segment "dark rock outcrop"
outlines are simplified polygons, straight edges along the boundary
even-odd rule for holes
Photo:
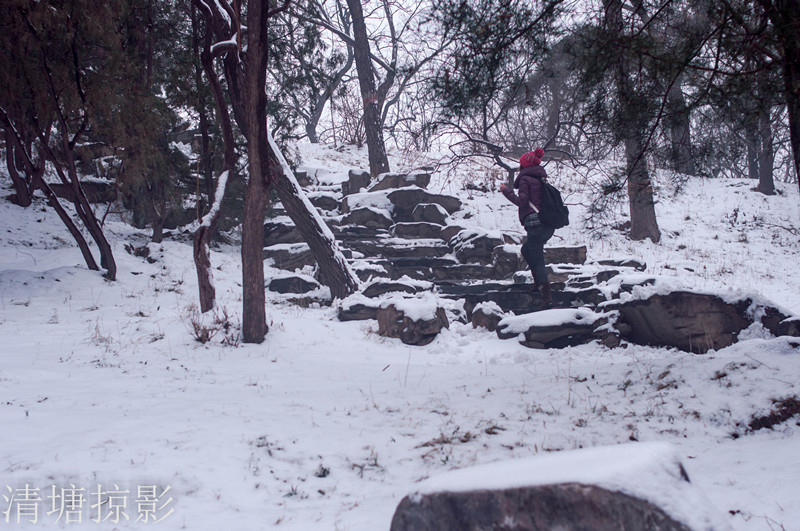
[[[284,294],[290,293],[295,294],[307,293],[317,289],[321,286],[317,281],[310,277],[297,275],[288,275],[274,278],[269,282],[268,289],[271,291]]]
[[[378,182],[371,186],[368,191],[376,191],[401,188],[411,186],[417,186],[421,188],[427,188],[431,178],[430,173],[386,173],[378,176]]]
[[[412,212],[412,221],[417,222],[434,223],[440,225],[445,225],[448,217],[448,212],[441,206],[435,203],[423,203],[415,206]]]
[[[425,495],[419,501],[405,497],[397,508],[390,527],[391,531],[434,531],[457,530],[461,531],[506,530],[544,531],[555,530],[569,531],[590,530],[691,531],[689,527],[674,519],[657,506],[645,500],[619,492],[610,491],[597,486],[574,483],[565,483],[524,488],[462,492],[444,492]]]
[[[406,315],[393,304],[389,304],[380,308],[377,313],[377,317],[379,328],[378,334],[387,337],[398,338],[405,344],[423,346],[432,342],[442,329],[450,326],[444,309],[440,307],[436,308],[435,313],[432,317],[415,319]]]

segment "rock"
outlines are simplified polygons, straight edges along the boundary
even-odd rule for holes
[[[413,221],[412,213],[418,204],[425,203],[434,203],[440,205],[450,214],[454,213],[462,207],[459,199],[455,197],[430,193],[418,187],[413,186],[394,190],[386,196],[394,206],[394,210],[393,214],[395,221]]]
[[[165,217],[162,229],[174,230],[187,225],[193,222],[197,219],[197,211],[193,208],[184,208],[180,209],[170,209]]]
[[[800,318],[787,316],[777,308],[767,307],[764,310],[764,314],[761,318],[762,325],[770,331],[774,336],[789,336],[800,337]]]
[[[638,271],[644,271],[647,267],[645,263],[635,259],[628,258],[624,259],[615,259],[601,260],[596,263],[607,266],[616,267],[626,267],[633,268]]]
[[[436,306],[433,315],[424,315],[416,305],[421,304],[418,299],[410,299],[408,304],[400,300],[394,299],[388,303],[384,302],[377,313],[377,317],[379,328],[378,333],[383,336],[395,338],[399,338],[404,344],[423,346],[432,342],[442,329],[450,327],[444,308]]]
[[[307,171],[299,170],[300,171],[295,171],[294,176],[298,183],[302,187],[307,187],[315,184],[315,180],[309,175]]]
[[[461,232],[449,241],[452,248],[457,259],[462,263],[478,263],[482,265],[486,265],[492,263],[493,257],[493,251],[497,246],[504,245],[504,241],[501,235],[478,229],[468,229]]]
[[[485,266],[478,264],[460,264],[456,262],[451,264],[436,266],[431,268],[433,279],[437,281],[455,281],[457,282],[472,279],[479,280],[492,279],[496,276],[495,269],[490,266]]]
[[[269,221],[264,224],[264,247],[268,247],[276,244],[297,243],[303,242],[302,236],[294,224],[286,219]]]
[[[284,294],[290,293],[295,294],[307,293],[315,290],[321,287],[320,283],[311,277],[304,275],[287,275],[273,278],[268,285],[268,290]]]
[[[296,269],[302,269],[305,265],[316,266],[316,261],[307,243],[298,243],[296,244],[279,244],[264,248],[263,253],[264,259],[271,259],[276,268],[292,271]]]
[[[490,331],[495,331],[499,322],[503,319],[505,315],[501,308],[496,303],[490,302],[479,303],[472,311],[471,319],[472,328],[483,327]]]
[[[355,294],[343,300],[338,312],[338,317],[340,321],[366,320],[377,318],[377,313],[380,307],[380,301],[369,299],[359,294]]]
[[[371,207],[361,207],[351,211],[342,218],[342,224],[362,226],[367,228],[376,229],[388,229],[393,223],[391,217],[387,211]]]
[[[551,264],[584,264],[586,261],[586,256],[587,250],[586,246],[581,246],[577,247],[548,247],[544,249],[545,261]]]
[[[430,260],[450,254],[450,248],[441,241],[431,240],[409,240],[405,241],[398,239],[383,242],[380,248],[380,254],[386,258],[391,259],[401,258],[410,259],[425,259]],[[436,265],[442,265],[455,263],[451,258],[445,262],[441,261],[436,263]]]
[[[307,196],[312,204],[318,209],[326,211],[334,211],[338,210],[340,205],[339,202],[333,194],[322,192],[308,192]]]
[[[391,235],[398,238],[411,239],[441,239],[441,226],[437,224],[422,222],[398,222],[390,228]]]
[[[417,186],[421,188],[427,188],[431,178],[430,173],[411,173],[407,174],[401,173],[386,173],[378,176],[378,182],[368,189],[368,191],[375,191],[401,188],[411,186]]]
[[[435,476],[419,484],[417,491],[405,497],[397,507],[391,523],[390,531],[486,530],[567,531],[592,530],[680,531],[701,530],[729,531],[731,527],[725,516],[715,508],[700,489],[691,483],[676,451],[669,445],[662,443],[636,443],[567,451],[470,467]]]
[[[521,268],[527,268],[527,265],[521,257],[519,247],[511,245],[499,245],[492,250],[491,264],[494,270],[494,278],[502,279],[508,277]]]
[[[81,181],[80,185],[89,203],[109,203],[117,200],[117,191],[114,183],[110,181],[100,180],[92,180],[88,181]],[[74,196],[71,185],[66,185],[62,183],[51,183],[50,187],[57,197],[73,201]]]
[[[445,241],[449,242],[454,237],[465,229],[463,227],[455,225],[446,225],[441,231],[441,238]]]
[[[412,221],[417,222],[433,223],[440,225],[446,225],[446,221],[448,217],[447,211],[441,206],[435,203],[423,203],[415,206],[412,212]]]
[[[342,184],[342,194],[346,196],[357,193],[362,189],[367,188],[371,180],[370,173],[366,171],[350,170],[348,174],[349,180],[343,183]]]
[[[505,317],[497,326],[496,333],[500,339],[511,339],[523,334],[525,338],[519,343],[530,348],[544,349],[549,348],[560,348],[588,343],[596,339],[594,332],[600,319],[599,315],[588,309],[550,309],[533,314]]]
[[[717,296],[683,291],[677,291],[664,295],[653,295],[646,299],[632,300],[620,305],[621,320],[630,326],[631,332],[624,338],[635,343],[645,345],[673,347],[687,352],[704,353],[711,349],[721,349],[736,342],[738,334],[754,321],[746,315],[751,302],[748,298],[734,303],[727,302]]]
[[[432,288],[432,284],[428,282],[424,283],[417,282],[415,283],[396,281],[377,280],[372,282],[364,288],[362,292],[365,297],[374,298],[392,292],[399,292],[413,294],[423,291],[428,291]]]

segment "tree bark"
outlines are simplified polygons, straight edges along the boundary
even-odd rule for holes
[[[673,169],[682,174],[695,175],[695,165],[691,139],[691,130],[690,111],[688,107],[681,87],[679,78],[670,88],[667,96],[670,110],[668,123],[671,143],[671,154]]]
[[[774,161],[772,125],[769,109],[763,109],[761,113],[759,133],[760,141],[760,151],[758,161],[758,171],[759,180],[758,191],[766,195],[775,195],[775,190],[773,173]]]
[[[6,157],[7,168],[16,192],[16,198],[15,203],[22,207],[29,207],[32,203],[31,192],[27,180],[20,175],[17,168],[17,162],[18,156],[16,147],[12,137],[13,133],[10,127],[6,126],[5,135]]]
[[[246,132],[249,163],[248,181],[245,196],[242,228],[243,300],[242,335],[245,343],[259,343],[263,341],[268,329],[266,321],[263,247],[264,243],[264,222],[269,186],[273,178],[268,157],[266,117],[266,95],[265,91],[268,50],[266,44],[269,0],[250,0],[247,13],[248,41],[244,68],[245,78],[243,83],[244,95],[243,109],[248,117]]]
[[[367,139],[370,174],[374,177],[390,170],[382,132],[381,117],[370,55],[370,48],[364,16],[360,0],[347,0],[353,22],[354,48],[355,60],[363,106],[363,116],[366,135]]]
[[[643,122],[644,118],[638,115],[634,100],[635,96],[622,42],[616,44],[618,49],[613,52],[618,54],[615,75],[616,90],[622,113],[621,122],[627,165],[627,184],[631,222],[630,238],[634,240],[649,238],[656,244],[660,240],[660,231],[658,227],[654,204],[653,188],[646,163],[644,133],[646,126]],[[612,35],[622,37],[624,29],[622,14],[622,0],[605,0],[605,11],[606,23]]]
[[[787,111],[790,130],[790,141],[792,149],[795,171],[798,187],[800,187],[800,4],[795,0],[761,0],[769,18],[775,29],[783,53],[781,54]]]

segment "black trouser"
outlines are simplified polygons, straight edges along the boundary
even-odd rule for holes
[[[530,267],[534,280],[537,285],[541,285],[548,282],[548,277],[544,257],[544,245],[553,235],[555,229],[545,226],[541,224],[536,213],[532,213],[527,216],[524,221],[524,225],[528,235],[527,240],[523,245],[521,251],[524,258]]]

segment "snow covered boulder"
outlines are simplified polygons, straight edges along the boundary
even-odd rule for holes
[[[415,206],[412,212],[412,221],[417,222],[433,223],[435,224],[444,226],[448,217],[448,212],[441,206],[435,203],[423,203]]]
[[[378,297],[385,294],[394,292],[414,294],[424,291],[430,291],[434,286],[431,282],[415,280],[407,277],[393,281],[378,279],[374,280],[365,286],[362,292],[365,297],[372,298]]]
[[[307,243],[287,243],[274,245],[263,248],[263,253],[264,259],[271,259],[274,267],[281,269],[292,271],[296,269],[302,269],[305,265],[316,266],[316,261]]]
[[[393,214],[395,221],[413,221],[413,210],[421,203],[434,203],[439,205],[445,209],[449,215],[461,209],[461,203],[458,198],[451,196],[430,193],[423,189],[416,186],[411,186],[394,190],[387,195],[387,199],[394,205]]]
[[[679,291],[665,294],[655,294],[645,298],[636,298],[623,303],[617,307],[621,314],[620,321],[629,325],[630,331],[624,338],[634,343],[648,345],[674,347],[687,352],[705,353],[712,349],[721,349],[737,342],[740,333],[758,321],[775,335],[800,335],[800,329],[792,324],[792,319],[779,310],[764,303],[757,303],[749,298],[735,298],[725,299],[719,295]]]
[[[367,187],[371,181],[370,173],[366,171],[350,170],[348,174],[348,181],[342,183],[342,194],[345,196],[357,193],[362,189]]]
[[[431,178],[430,173],[418,172],[411,173],[386,173],[378,176],[378,182],[368,189],[368,191],[377,191],[391,189],[395,189],[410,186],[417,186],[421,188],[427,188]]]
[[[467,531],[512,529],[575,531],[579,530],[696,531],[732,529],[724,516],[712,506],[705,494],[691,483],[674,448],[666,443],[636,443],[616,446],[584,449],[478,466],[449,472],[422,482],[417,491],[404,498],[396,509],[390,531],[457,530]]]
[[[435,297],[430,294],[419,298],[406,299],[402,298],[394,298],[383,302],[377,314],[380,335],[400,339],[404,344],[423,346],[431,343],[443,328],[449,328],[449,322],[444,308],[440,307]]]
[[[500,321],[495,331],[500,339],[520,338],[520,344],[532,348],[544,349],[549,348],[560,348],[588,343],[597,338],[595,330],[600,324],[604,323],[603,316],[585,308],[576,308],[572,309],[553,309],[527,314],[507,317]]]
[[[473,328],[483,327],[490,331],[495,331],[499,323],[505,315],[499,305],[492,301],[479,303],[472,311],[471,320]]]
[[[390,233],[393,237],[407,239],[441,239],[441,225],[424,222],[399,222],[391,226]]]
[[[300,233],[292,221],[287,217],[283,216],[264,223],[264,247],[267,247],[278,244],[293,243],[299,243],[303,242],[302,237]]]
[[[450,240],[450,245],[453,249],[456,258],[462,263],[478,263],[482,265],[487,265],[493,262],[493,250],[497,247],[505,244],[502,234],[497,231],[488,231],[481,229],[467,229],[462,231]]]
[[[276,276],[269,282],[268,289],[271,291],[284,294],[298,294],[310,292],[322,287],[314,278],[307,275],[291,274],[293,275],[282,275]]]
[[[375,229],[388,229],[393,224],[390,214],[385,210],[372,207],[361,207],[351,211],[342,218],[342,224],[347,225],[355,225]]]

